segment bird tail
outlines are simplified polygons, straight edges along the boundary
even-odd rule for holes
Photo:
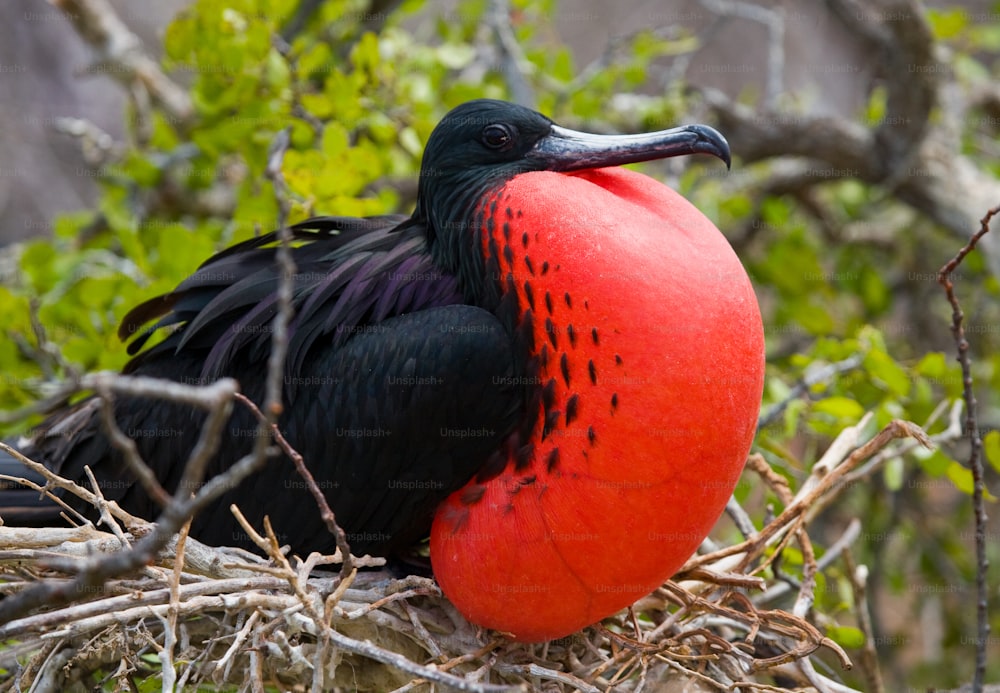
[[[26,467],[21,461],[0,449],[0,506],[0,517],[5,525],[18,526],[45,526],[58,522],[60,515],[60,506],[50,498],[27,485],[20,483],[15,480],[22,479],[44,486],[47,481],[42,476]]]

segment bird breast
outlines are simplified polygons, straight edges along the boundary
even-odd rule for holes
[[[666,186],[636,172],[614,168],[571,173],[533,172],[514,177],[487,204],[493,219],[483,245],[498,255],[499,278],[507,291],[516,291],[522,319],[529,319],[540,392],[531,459],[519,465],[512,458],[502,474],[482,483],[475,493],[455,494],[439,509],[432,534],[432,561],[445,592],[474,620],[530,641],[556,637],[588,624],[654,590],[691,555],[719,517],[739,476],[753,436],[763,383],[763,333],[756,299],[744,269],[721,233],[693,206]],[[527,608],[536,610],[529,620],[521,616]]]

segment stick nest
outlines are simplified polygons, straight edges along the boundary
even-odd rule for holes
[[[544,644],[525,645],[471,625],[446,601],[433,579],[416,576],[397,578],[375,558],[310,555],[303,560],[286,555],[267,525],[260,533],[245,525],[266,558],[236,549],[208,547],[186,536],[183,528],[137,569],[116,573],[105,566],[139,551],[158,526],[124,513],[115,505],[29,461],[24,464],[47,477],[47,489],[59,487],[91,500],[102,513],[101,529],[77,516],[73,527],[36,529],[0,527],[0,629],[3,690],[68,690],[101,687],[132,691],[148,677],[162,677],[164,690],[202,685],[229,690],[357,690],[361,691],[458,690],[630,691],[669,690],[667,682],[682,682],[688,691],[779,690],[764,681],[819,690],[851,690],[814,668],[815,653],[825,650],[844,668],[851,667],[847,655],[810,622],[815,575],[858,536],[856,521],[818,564],[807,531],[809,522],[852,482],[928,438],[918,426],[898,420],[862,443],[867,419],[841,433],[796,492],[757,455],[747,463],[780,502],[782,512],[759,530],[735,501],[726,509],[745,539],[723,548],[708,541],[675,578],[630,608],[576,634]],[[799,584],[772,578],[772,565],[791,542],[805,562]],[[795,603],[789,611],[763,608],[783,592]]]

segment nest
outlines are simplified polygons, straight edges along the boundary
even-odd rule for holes
[[[816,652],[826,650],[844,668],[852,666],[845,652],[810,622],[816,573],[838,557],[860,532],[856,520],[818,562],[807,531],[810,521],[854,481],[915,446],[931,442],[919,427],[899,420],[862,442],[868,419],[842,432],[796,492],[760,456],[751,456],[748,466],[780,501],[784,510],[760,529],[734,500],[726,509],[745,539],[727,547],[707,541],[675,578],[628,609],[569,637],[542,644],[522,644],[467,623],[429,577],[393,575],[378,558],[312,554],[304,559],[288,556],[268,527],[244,527],[260,547],[263,557],[236,549],[208,547],[187,536],[183,528],[158,544],[153,540],[163,527],[129,515],[115,505],[26,459],[25,464],[47,479],[44,492],[58,486],[95,504],[102,516],[101,529],[76,515],[76,527],[36,529],[0,527],[0,629],[3,690],[65,691],[104,688],[135,690],[152,677],[161,678],[164,691],[199,686],[242,691],[297,690],[405,691],[422,690],[506,691],[777,690],[768,680],[787,687],[839,691],[850,690],[817,663]],[[804,556],[800,583],[762,577],[790,543]],[[795,604],[787,611],[764,607],[781,596]],[[668,688],[668,682],[683,682],[685,688]]]

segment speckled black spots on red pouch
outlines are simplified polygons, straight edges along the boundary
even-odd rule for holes
[[[557,468],[559,461],[559,447],[554,447],[547,456],[546,461],[546,472],[552,473]]]
[[[545,322],[545,326],[546,332],[551,343],[554,349],[558,349],[558,343],[556,331],[556,328],[551,318],[547,317]]]
[[[566,425],[568,426],[577,418],[579,410],[579,394],[573,394],[567,399],[565,417]]]
[[[532,287],[529,281],[525,281],[523,285],[524,293],[527,300],[528,304],[533,311],[535,308],[534,297]]]

